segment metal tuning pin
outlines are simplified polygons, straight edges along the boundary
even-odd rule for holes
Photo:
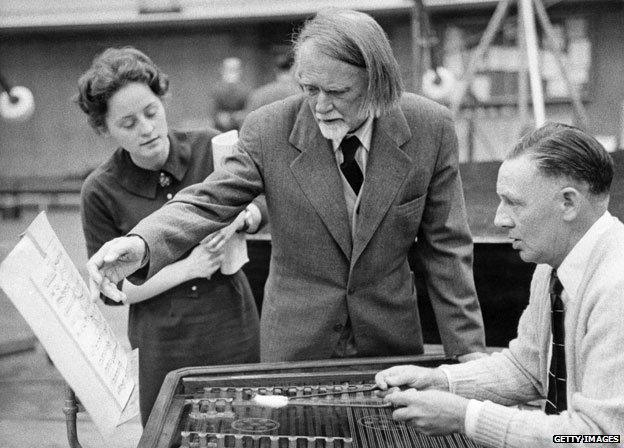
[[[392,404],[373,399],[368,399],[362,396],[366,392],[372,392],[380,390],[376,385],[367,387],[349,386],[346,388],[338,388],[332,391],[298,396],[288,397],[288,402],[298,405],[320,406],[343,407],[355,407],[378,408],[383,408],[391,406]],[[336,400],[316,400],[320,397],[329,397],[332,396],[339,396],[340,398]],[[354,400],[349,398],[349,394],[355,394]]]
[[[309,399],[319,397],[340,395],[354,393],[372,392],[380,390],[378,386],[374,385],[375,386],[361,387],[354,386],[351,388],[343,389],[306,395],[291,397],[289,397],[290,400]]]

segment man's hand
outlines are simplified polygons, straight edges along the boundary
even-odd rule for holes
[[[143,239],[137,236],[131,236],[116,238],[104,244],[91,258],[87,264],[87,270],[90,277],[101,292],[112,300],[119,301],[125,301],[126,297],[124,293],[118,290],[116,284],[120,281],[140,268],[146,249],[146,245]]]
[[[448,390],[448,381],[444,372],[438,369],[427,368],[411,365],[405,365],[401,366],[395,366],[377,373],[375,377],[375,381],[377,385],[382,391],[386,391],[390,387],[406,386],[420,390],[431,389]],[[386,395],[381,392],[380,396]]]
[[[460,432],[465,432],[465,415],[469,400],[463,397],[446,392],[434,390],[419,391],[414,389],[402,391],[393,388],[391,392],[383,400],[400,408],[393,412],[393,419],[406,422],[406,424],[416,427],[418,431],[427,435],[441,435]]]

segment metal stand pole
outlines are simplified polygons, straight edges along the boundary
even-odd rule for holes
[[[521,129],[524,129],[531,121],[528,108],[528,98],[529,94],[528,77],[528,71],[525,63],[524,62],[519,66],[518,75],[518,109]],[[518,32],[517,39],[520,50],[520,57],[522,61],[526,61],[527,56],[526,49],[526,43],[524,35],[524,24],[521,16],[520,15],[517,31]]]
[[[420,94],[422,89],[422,81],[424,70],[423,71],[422,42],[421,18],[423,9],[422,0],[414,0],[413,5],[411,19],[412,52],[412,64],[413,68],[412,87],[414,93]]]
[[[0,88],[6,92],[9,97],[10,102],[13,104],[17,103],[19,101],[18,97],[15,96],[11,94],[12,87],[6,80],[0,72]]]
[[[555,60],[567,86],[569,94],[572,100],[576,117],[577,125],[583,128],[587,128],[588,123],[588,119],[578,91],[571,81],[563,64],[564,57],[557,45],[555,38],[555,33],[545,8],[540,0],[534,0],[535,11],[555,56]]]
[[[617,149],[624,149],[624,102],[621,106],[620,127],[620,131],[618,140],[617,145]]]
[[[77,423],[76,419],[78,410],[77,400],[74,391],[67,384],[65,394],[65,407],[62,409],[66,417],[66,421],[67,435],[70,448],[82,448],[82,447],[78,440],[77,433]]]
[[[494,13],[478,45],[472,54],[462,80],[459,82],[458,91],[451,106],[454,117],[458,114],[462,101],[469,86],[472,82],[476,73],[477,67],[484,54],[491,44],[496,34],[500,28],[507,13],[511,0],[501,0],[498,4]]]
[[[524,28],[524,34],[526,45],[531,93],[535,123],[536,127],[540,127],[546,122],[542,80],[539,68],[539,53],[537,41],[537,34],[535,26],[535,18],[532,4],[532,0],[519,0],[520,11]]]

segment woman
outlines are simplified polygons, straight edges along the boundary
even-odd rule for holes
[[[94,130],[117,147],[112,156],[88,176],[81,191],[81,215],[89,258],[108,240],[128,233],[140,220],[160,207],[184,187],[200,182],[213,171],[211,140],[218,131],[180,132],[169,130],[162,99],[168,89],[168,79],[147,56],[134,48],[108,49],[95,59],[90,69],[81,76],[76,100]],[[128,331],[129,339],[133,348],[139,348],[139,389],[141,421],[145,425],[165,375],[172,370],[186,366],[259,362],[259,322],[254,300],[245,275],[240,270],[233,275],[225,275],[218,271],[223,256],[219,251],[209,250],[204,243],[193,248],[187,256],[170,265],[140,286],[124,281],[122,287],[130,305]],[[260,213],[253,203],[235,219],[239,227],[256,231],[260,223]]]

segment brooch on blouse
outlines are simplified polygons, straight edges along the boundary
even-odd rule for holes
[[[162,171],[161,171],[159,175],[159,183],[161,187],[166,187],[170,185],[171,183],[171,177],[166,173]]]

